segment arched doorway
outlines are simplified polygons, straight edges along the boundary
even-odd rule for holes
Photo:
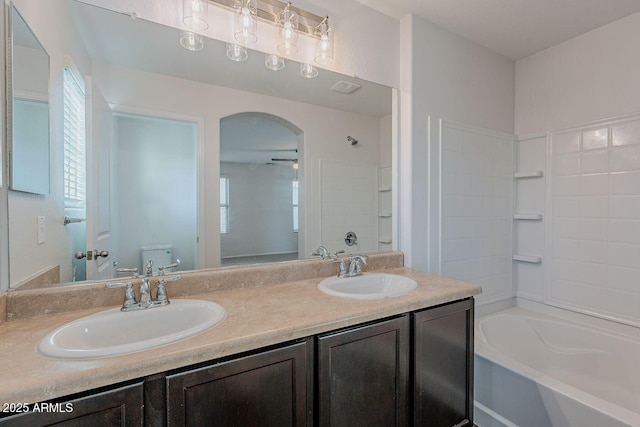
[[[271,114],[256,112],[233,114],[220,120],[220,206],[221,266],[250,264],[298,259],[304,232],[302,225],[303,195],[301,190],[304,181],[301,155],[303,139],[303,131],[287,120]]]

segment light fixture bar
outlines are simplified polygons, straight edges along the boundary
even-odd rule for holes
[[[278,16],[286,7],[287,3],[280,0],[257,0],[257,15],[259,19],[272,24],[277,24],[278,20]],[[299,16],[298,27],[298,32],[313,36],[317,38],[316,31],[316,27],[321,24],[326,17],[324,16],[319,16],[298,8],[292,5],[288,8]],[[208,0],[209,2],[225,8],[229,10],[233,10],[232,5],[232,1],[228,0]]]

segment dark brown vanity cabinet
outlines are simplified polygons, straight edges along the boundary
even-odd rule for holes
[[[29,406],[29,412],[19,414],[6,418],[0,419],[0,426],[30,427],[45,426],[76,427],[95,427],[142,426],[144,421],[143,410],[143,381],[133,384],[119,387],[104,391],[93,391],[91,395],[80,397],[70,397],[53,401]]]
[[[409,315],[401,317],[341,331],[322,335],[317,338],[318,366],[318,426],[405,426],[407,410],[406,404],[409,361]]]
[[[414,340],[413,353],[413,426],[473,426],[473,343],[474,307],[472,298],[454,303],[420,311],[412,314]]]
[[[305,426],[312,423],[312,391],[307,388],[312,386],[313,365],[312,354],[313,341],[309,340],[212,365],[167,376],[166,380],[167,400],[167,425],[172,426],[209,426],[242,427],[253,426],[268,427]]]
[[[444,427],[472,425],[473,393],[473,299],[467,299],[416,312],[330,332],[289,343],[148,377],[142,380],[52,401],[73,406],[73,412],[32,412],[0,419],[0,426],[126,426],[162,427],[167,426],[273,426],[277,427],[296,426],[397,426]]]

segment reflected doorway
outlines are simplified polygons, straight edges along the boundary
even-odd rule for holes
[[[293,124],[280,117],[263,113],[247,112],[226,117],[221,120],[220,133],[220,206],[221,266],[242,265],[294,260],[300,258],[299,249],[304,233],[302,225],[302,195],[303,169],[300,159],[303,137],[303,132]]]

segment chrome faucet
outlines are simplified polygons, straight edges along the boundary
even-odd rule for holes
[[[362,264],[367,265],[367,257],[362,255],[354,255],[351,257],[348,274],[348,277],[352,277],[362,275],[362,271],[361,266]]]
[[[335,263],[339,263],[339,272],[337,277],[342,278],[354,277],[359,276],[363,274],[361,267],[362,264],[367,264],[367,257],[360,255],[353,255],[351,258],[348,270],[347,270],[344,258],[338,258],[331,260]]]
[[[139,305],[143,308],[148,308],[151,304],[151,287],[149,279],[153,274],[153,260],[148,260],[145,265],[145,275],[141,278],[140,287],[140,296]]]
[[[330,256],[328,251],[325,246],[320,246],[316,249],[317,250],[310,255],[313,256],[320,256],[322,260],[329,258],[330,258]]]
[[[148,260],[145,265],[145,274],[140,280],[139,292],[140,296],[139,300],[136,299],[135,291],[133,289],[133,280],[126,283],[107,283],[106,287],[113,288],[126,287],[124,302],[121,308],[122,312],[140,310],[166,305],[170,302],[167,296],[165,285],[166,282],[181,280],[181,276],[164,277],[164,269],[177,267],[180,263],[176,263],[158,268],[158,283],[155,300],[152,297],[150,280],[153,276],[153,260]],[[137,268],[122,268],[115,270],[120,273],[129,272],[134,273],[133,277],[135,280],[138,276],[138,272]]]

